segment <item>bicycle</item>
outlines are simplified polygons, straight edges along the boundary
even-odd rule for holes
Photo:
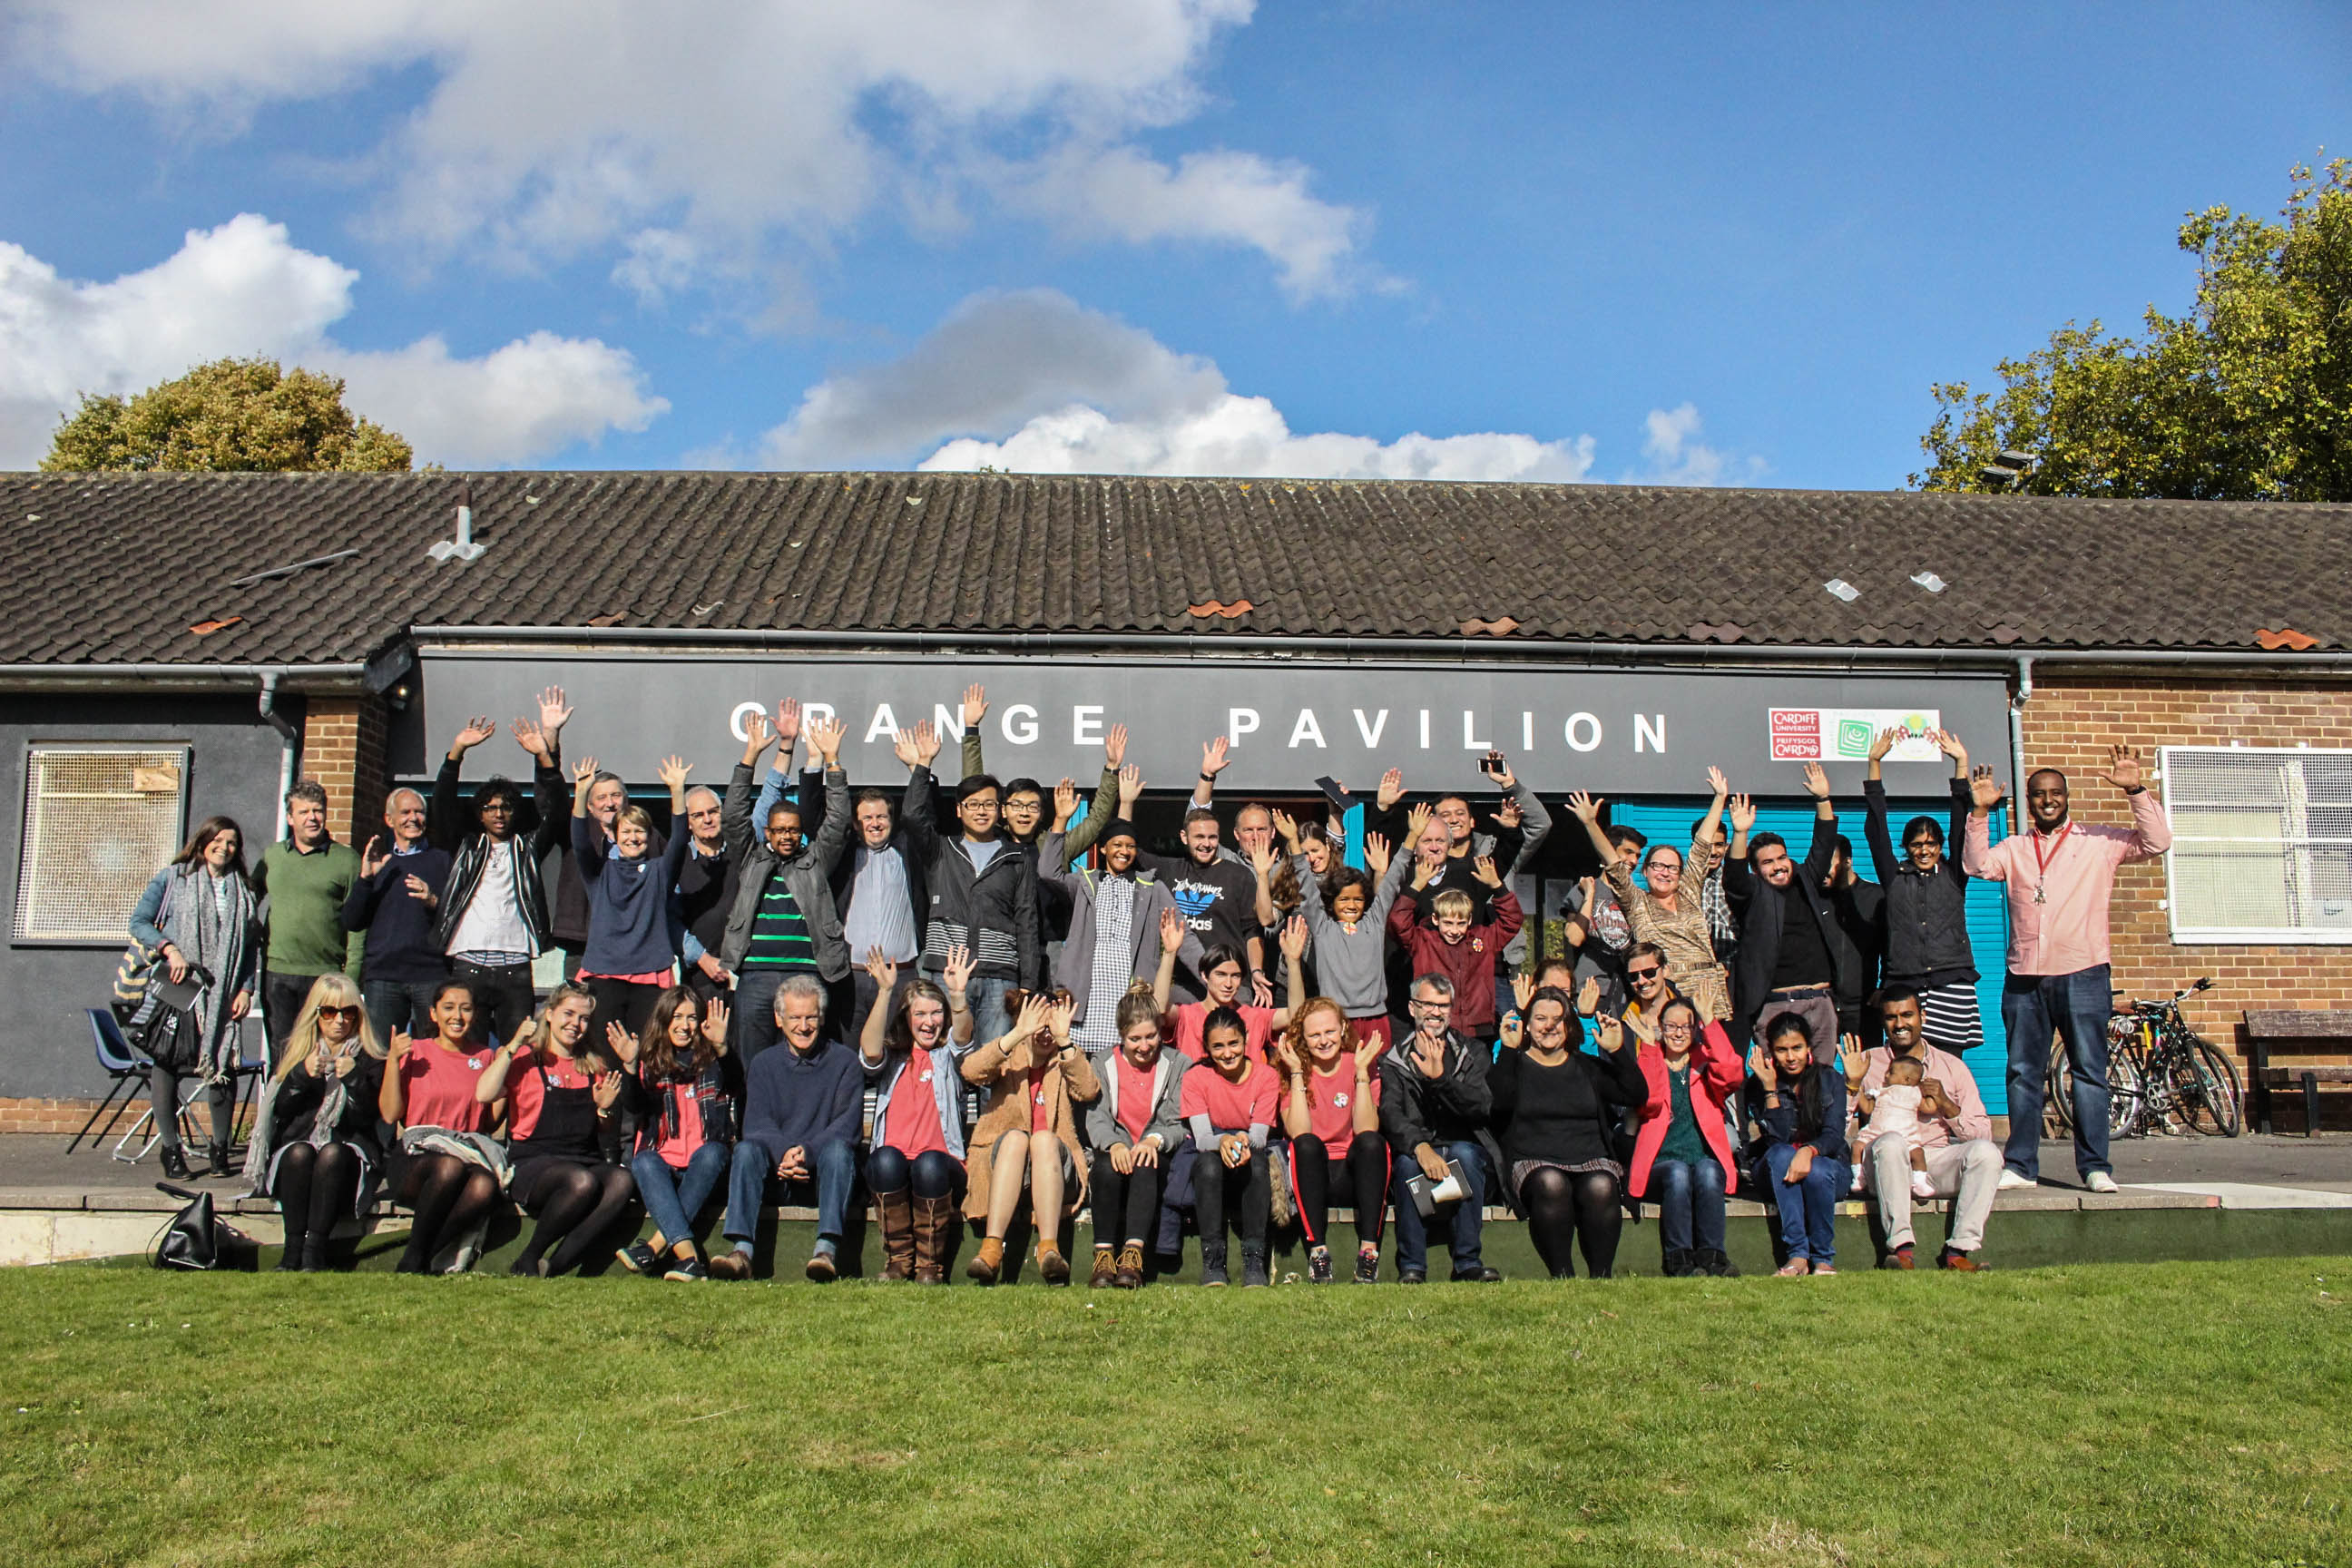
[[[2110,1139],[2137,1136],[2141,1131],[2141,1070],[2129,1042],[2133,1036],[2130,1015],[2119,1014],[2110,1018],[2106,1037]],[[2044,1084],[2043,1136],[2050,1141],[2071,1140],[2074,1129],[2071,1062],[2062,1042],[2055,1041]]]
[[[2129,1059],[2135,1071],[2133,1121],[2140,1131],[2179,1131],[2210,1136],[2237,1137],[2242,1127],[2242,1087],[2233,1065],[2222,1053],[2196,1035],[2180,1016],[2179,1004],[2189,997],[2213,987],[2213,979],[2205,976],[2165,1001],[2132,1001],[2110,1023],[2111,1058]]]

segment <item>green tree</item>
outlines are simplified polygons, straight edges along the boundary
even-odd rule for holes
[[[84,394],[78,410],[62,421],[41,467],[44,470],[399,471],[411,468],[414,451],[407,440],[343,407],[344,382],[298,367],[288,373],[275,360],[227,358],[209,363],[129,397]]]
[[[2149,307],[2137,340],[2069,323],[2028,359],[2002,361],[1999,393],[1976,392],[1964,381],[1933,387],[1939,413],[1920,444],[1931,464],[1909,480],[1916,489],[1953,491],[2010,489],[2009,481],[1979,473],[2005,449],[2031,453],[2037,461],[2021,489],[2056,496],[2352,501],[2352,162],[2336,160],[2316,177],[2307,166],[2291,171],[2291,198],[2276,222],[2216,206],[2189,216],[2177,234],[2180,248],[2199,258],[2199,284],[2192,311],[2176,319]]]

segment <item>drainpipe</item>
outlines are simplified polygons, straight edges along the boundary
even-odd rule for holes
[[[278,794],[277,838],[282,841],[287,834],[286,798],[295,783],[300,739],[300,733],[295,725],[276,710],[275,701],[281,671],[268,668],[261,673],[258,703],[258,712],[279,734],[282,743],[281,764]]]
[[[2024,831],[2024,817],[2021,805],[2026,779],[2022,713],[2032,694],[2033,655],[2021,655],[2017,658],[2017,689],[2011,701],[2009,718],[2013,785],[2010,804],[2011,822],[2010,830],[2012,835]]]

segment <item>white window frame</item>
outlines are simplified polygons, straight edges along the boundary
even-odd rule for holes
[[[23,947],[88,948],[123,946],[130,941],[129,922],[138,894],[134,891],[121,910],[117,931],[102,935],[93,931],[74,934],[54,934],[21,931],[37,869],[35,861],[35,819],[41,757],[67,757],[132,753],[171,756],[179,779],[173,805],[173,825],[171,847],[154,860],[147,874],[162,868],[187,836],[193,746],[179,742],[30,742],[24,748],[24,794],[19,818],[15,893],[11,911],[10,946]]]
[[[2172,813],[2176,787],[2175,758],[2181,756],[2271,756],[2282,759],[2352,758],[2352,749],[2291,746],[2187,745],[2159,747],[2159,764],[2168,824],[2173,830],[2174,852],[2165,855],[2167,891],[2166,907],[2173,942],[2178,944],[2352,945],[2352,927],[2223,927],[2184,924],[2177,878],[2178,850],[2185,839]],[[2187,842],[2203,844],[2253,844],[2306,848],[2315,842],[2331,844],[2347,841],[2331,837],[2316,839],[2307,833],[2298,837],[2260,838],[2188,835]]]

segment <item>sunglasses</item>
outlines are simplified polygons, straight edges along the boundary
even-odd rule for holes
[[[1631,979],[1647,979],[1662,973],[1662,966],[1654,966],[1640,969],[1628,969],[1626,973]]]
[[[346,1022],[357,1023],[362,1016],[362,1008],[355,1005],[340,1006],[322,1006],[319,1011],[319,1016],[322,1020],[330,1017],[340,1018]]]

